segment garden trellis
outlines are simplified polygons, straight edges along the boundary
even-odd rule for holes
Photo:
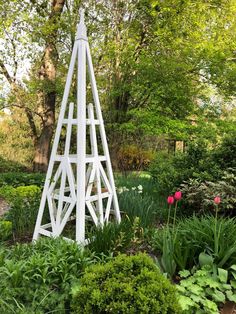
[[[85,232],[87,221],[91,221],[97,226],[102,226],[108,221],[113,214],[117,222],[121,221],[119,208],[108,147],[93,66],[84,21],[84,13],[82,9],[80,12],[80,21],[77,27],[77,31],[68,72],[64,93],[47,173],[34,233],[33,238],[36,241],[40,235],[55,237],[62,235],[66,225],[70,220],[75,220],[75,238],[76,242],[83,244],[87,243]],[[70,93],[74,72],[77,72],[77,107],[71,101],[69,104]],[[87,88],[86,71],[88,71],[90,80],[94,104],[90,103],[86,106],[86,94]],[[72,136],[76,134],[76,153],[73,154]],[[64,142],[64,147],[61,149],[61,142]],[[49,217],[49,222],[45,222],[46,217]],[[64,135],[65,141],[60,141]],[[66,128],[65,136],[63,133]]]

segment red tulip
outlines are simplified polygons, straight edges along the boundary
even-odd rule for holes
[[[175,200],[179,201],[182,197],[182,192],[180,191],[176,191],[174,195]]]
[[[214,199],[214,203],[217,205],[219,205],[221,201],[221,198],[218,196],[217,195]]]
[[[168,196],[167,201],[168,204],[171,205],[174,203],[174,197],[172,196]]]

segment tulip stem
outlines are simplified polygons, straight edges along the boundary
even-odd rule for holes
[[[173,226],[175,226],[176,217],[176,213],[177,209],[178,200],[176,200],[175,209],[174,208],[174,213]]]
[[[214,232],[215,232],[214,236],[215,250],[215,254],[218,254],[218,234],[217,230],[218,220],[218,204],[216,204],[216,208],[215,219],[215,226],[214,230],[215,228]]]
[[[169,225],[170,215],[171,208],[171,204],[170,204],[168,209],[168,213],[167,226]]]

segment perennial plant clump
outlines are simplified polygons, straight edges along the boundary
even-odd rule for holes
[[[174,314],[181,313],[176,294],[176,289],[161,273],[151,258],[144,254],[140,254],[133,256],[120,255],[103,265],[98,264],[87,268],[79,284],[74,286],[72,291],[73,299],[73,313],[82,313],[86,314],[95,313],[134,313],[148,313],[165,314],[172,313]]]
[[[183,314],[194,314],[196,313],[203,314],[207,313],[212,314],[219,314],[219,307],[223,305],[227,300],[235,302],[236,300],[236,283],[235,278],[230,280],[230,276],[235,275],[235,270],[236,266],[234,264],[230,272],[226,270],[221,268],[215,269],[209,265],[204,265],[201,269],[192,271],[184,270],[179,273],[181,279],[180,283],[176,287],[178,291],[179,295],[179,302],[181,306]]]
[[[15,188],[11,186],[5,186],[0,189],[0,196],[4,198],[8,203],[10,207],[4,216],[4,219],[10,221],[12,224],[13,233],[14,237],[17,237],[25,235],[31,235],[34,229],[35,224],[39,206],[41,194],[41,189],[37,186],[31,185],[33,186],[20,186]]]
[[[65,314],[70,310],[70,293],[72,284],[81,276],[87,266],[99,261],[95,255],[81,249],[77,243],[69,243],[62,239],[41,238],[35,244],[18,244],[10,249],[6,249],[0,252],[0,312],[8,314],[13,313],[35,313],[40,314],[54,312]]]
[[[191,179],[181,184],[181,189],[184,193],[185,196],[183,204],[185,208],[189,208],[190,212],[200,213],[209,212],[213,212],[214,208],[215,200],[219,201],[217,197],[220,195],[220,201],[221,205],[220,210],[221,213],[232,217],[235,213],[236,207],[236,168],[229,168],[228,170],[223,172],[221,179],[214,181],[202,181],[198,179]]]

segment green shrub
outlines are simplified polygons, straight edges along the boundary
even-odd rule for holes
[[[235,131],[230,134],[231,135],[226,135],[223,139],[223,140],[220,146],[215,150],[213,154],[213,158],[214,162],[218,164],[220,168],[224,170],[231,167],[232,168],[236,168],[236,158],[235,160],[236,152],[236,133]]]
[[[10,239],[12,236],[12,222],[10,221],[0,219],[0,242],[3,241]]]
[[[144,254],[139,254],[135,256],[120,255],[104,265],[97,265],[87,268],[79,284],[75,285],[72,291],[73,301],[72,305],[73,313],[147,313],[159,313],[163,314],[172,313],[180,313],[179,305],[176,296],[175,287],[161,274],[151,258]]]
[[[15,188],[10,186],[6,186],[1,188],[0,189],[0,195],[10,204],[10,209],[5,213],[4,219],[12,222],[13,232],[15,236],[21,236],[25,234],[30,234],[33,232],[38,212],[41,194],[41,189],[37,186],[24,186]]]
[[[172,277],[178,270],[191,269],[194,265],[199,266],[199,255],[204,252],[213,258],[214,263],[219,267],[227,268],[236,263],[236,241],[235,237],[236,231],[236,223],[235,219],[229,218],[218,218],[217,220],[212,216],[198,217],[194,216],[183,220],[175,227],[168,226],[158,230],[154,233],[150,244],[159,257],[159,262],[161,269]]]
[[[19,244],[15,246],[10,250],[6,249],[0,253],[0,296],[0,313],[53,313],[53,312],[62,314],[67,313],[70,309],[70,291],[73,282],[79,278],[87,266],[97,261],[94,255],[88,254],[88,251],[80,249],[76,243],[71,243],[59,238],[57,239],[41,238],[34,244]]]
[[[201,180],[212,180],[220,177],[221,173],[220,166],[213,160],[212,156],[212,152],[208,150],[206,145],[201,142],[193,142],[188,145],[186,152],[180,153],[174,155],[165,153],[158,153],[155,159],[151,163],[149,167],[149,171],[151,175],[156,182],[158,186],[159,191],[166,194],[170,193],[184,181],[190,178],[197,178]]]
[[[45,175],[40,173],[34,173],[16,172],[8,172],[4,173],[0,173],[0,187],[8,185],[15,187],[22,186],[36,185],[40,187],[43,187],[45,179]]]
[[[203,182],[199,180],[195,179],[191,179],[183,183],[180,187],[184,195],[183,204],[186,208],[191,208],[194,212],[215,211],[214,200],[215,196],[221,196],[221,202],[219,208],[220,212],[230,215],[235,214],[236,206],[236,168],[229,168],[228,170],[223,172],[221,179],[214,182],[208,181]]]
[[[212,314],[218,314],[219,312],[218,307],[226,302],[227,300],[236,302],[235,280],[229,283],[229,274],[227,270],[219,268],[215,271],[208,265],[199,270],[191,272],[187,270],[182,271],[179,273],[182,279],[177,287],[179,294],[179,300],[182,310],[183,314],[207,313]]]
[[[26,171],[27,171],[26,167],[17,162],[13,161],[11,161],[4,159],[1,155],[0,157],[0,173],[9,172],[16,172],[21,171],[19,172]]]
[[[154,156],[153,152],[149,150],[145,150],[135,145],[125,145],[120,147],[118,151],[116,156],[119,170],[124,171],[122,172],[131,171],[138,171],[142,170],[147,169],[148,166],[150,162],[153,158]]]
[[[174,187],[179,181],[182,182],[182,179],[178,179],[179,175],[179,171],[175,166],[174,159],[175,157],[168,155],[170,154],[164,153],[159,153],[156,157],[151,163],[149,167],[149,171],[152,177],[156,183],[158,190],[162,193],[168,194]]]

